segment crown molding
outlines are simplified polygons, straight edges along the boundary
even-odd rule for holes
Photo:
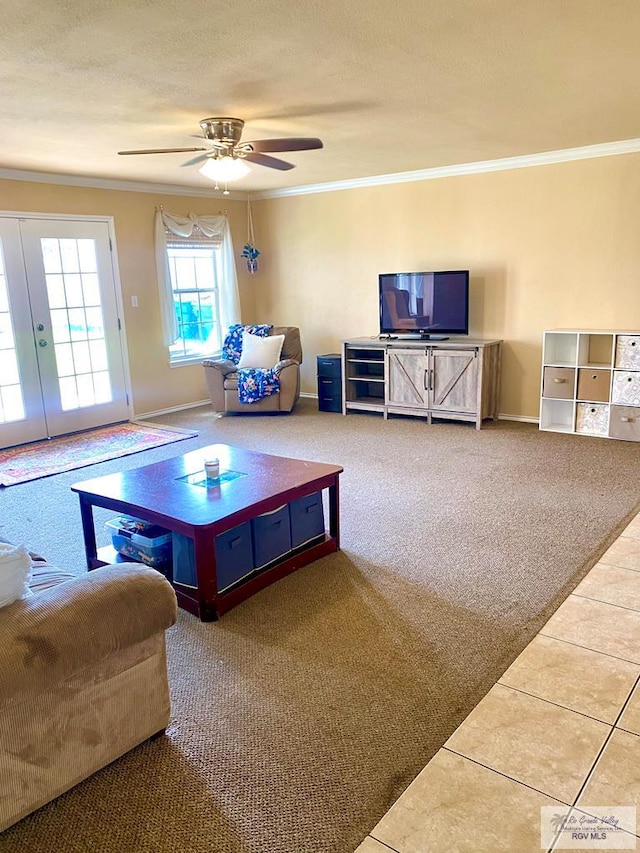
[[[136,182],[112,179],[26,171],[7,169],[0,169],[0,179],[83,187],[98,189],[128,191],[142,193],[183,196],[194,196],[212,198],[221,200],[230,199],[246,201],[248,193],[231,191],[226,196],[212,189],[191,187],[179,187],[169,184],[157,184],[149,182]]]
[[[640,137],[621,141],[500,159],[438,167],[421,170],[287,188],[254,192],[251,197],[256,200],[345,190],[350,189],[403,183],[523,168],[624,154],[640,152]]]
[[[420,181],[561,163],[573,161],[640,152],[640,137],[620,141],[492,160],[451,165],[420,170],[278,189],[249,192],[232,191],[226,196],[206,188],[180,187],[170,184],[160,184],[93,177],[24,171],[0,168],[0,179],[12,180],[144,193],[183,196],[191,196],[245,201],[250,197],[255,200],[293,196]]]

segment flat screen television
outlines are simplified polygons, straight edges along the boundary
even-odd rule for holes
[[[437,340],[445,339],[450,335],[468,335],[469,270],[450,271],[387,273],[379,275],[380,335],[398,335]]]

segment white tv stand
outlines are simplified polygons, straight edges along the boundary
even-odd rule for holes
[[[429,424],[435,418],[474,422],[477,429],[481,429],[483,419],[490,417],[497,421],[501,341],[461,338],[444,341],[392,338],[357,338],[342,341],[343,415],[356,411],[379,412],[386,418],[389,414],[412,415],[426,418]]]

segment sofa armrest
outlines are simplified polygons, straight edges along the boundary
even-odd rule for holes
[[[177,617],[177,601],[172,587],[160,573],[139,564],[123,563],[116,566],[105,566],[0,609],[0,703],[41,690],[103,660],[117,651],[134,645],[174,624]]]
[[[237,367],[231,360],[208,360],[202,362],[204,369],[206,383],[214,410],[218,412],[224,412],[226,409],[225,403],[224,382],[227,375],[236,371]]]
[[[223,376],[228,374],[237,370],[237,365],[229,360],[220,360],[206,359],[202,361],[202,366],[209,368],[214,368],[223,374]]]
[[[283,359],[276,364],[274,368],[276,375],[280,375],[281,372],[287,367],[294,366],[299,367],[299,363],[292,359]]]
[[[300,389],[300,370],[298,361],[290,359],[284,359],[277,364],[274,369],[280,381],[279,404],[280,411],[291,411],[299,397]]]

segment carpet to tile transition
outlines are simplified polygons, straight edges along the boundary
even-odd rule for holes
[[[40,441],[0,451],[0,486],[9,486],[83,467],[139,452],[195,436],[197,432],[131,423],[124,423]]]
[[[302,398],[292,415],[212,417],[211,406],[165,415],[162,423],[198,430],[188,449],[221,442],[273,454],[343,465],[340,486],[341,550],[305,567],[252,596],[216,622],[204,623],[181,609],[177,624],[166,633],[172,718],[165,736],[135,749],[0,835],[1,853],[351,853],[581,579],[640,505],[640,455],[637,443],[537,431],[536,425],[501,421],[479,431],[469,424],[426,424],[422,419],[319,413],[315,401]],[[0,535],[15,542],[25,537],[53,563],[76,573],[85,572],[82,527],[71,474],[0,491]],[[516,803],[504,802],[499,820],[523,820]],[[169,445],[144,455],[156,462],[175,451]],[[101,466],[101,474],[126,466],[119,460]],[[108,531],[99,525],[98,546],[109,543]],[[449,853],[453,851],[422,848],[419,853]]]

